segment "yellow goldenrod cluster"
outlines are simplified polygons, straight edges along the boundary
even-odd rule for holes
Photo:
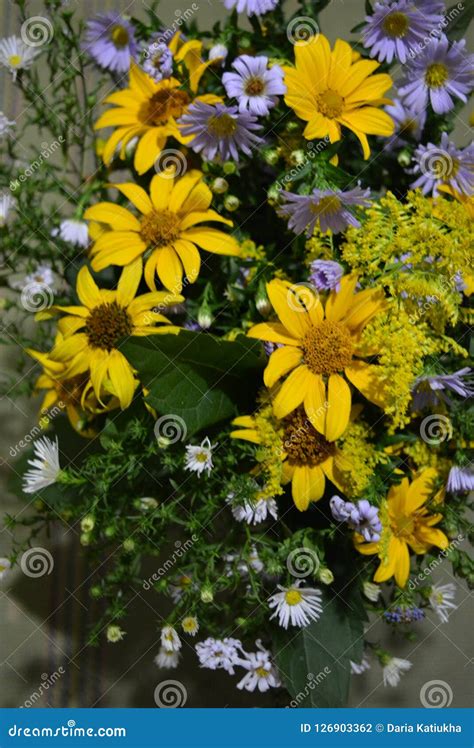
[[[344,487],[348,497],[353,498],[361,496],[368,485],[377,465],[387,461],[387,456],[376,448],[368,439],[369,426],[361,419],[351,422],[338,442],[338,446],[345,461],[351,468],[344,472]]]
[[[255,426],[260,439],[260,444],[256,453],[256,459],[260,462],[265,478],[265,489],[267,494],[276,496],[282,494],[283,490],[281,486],[282,476],[282,441],[283,431],[282,427],[274,417],[271,404],[267,404],[254,416]]]

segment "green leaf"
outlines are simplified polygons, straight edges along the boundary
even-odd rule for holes
[[[363,653],[363,622],[357,610],[335,597],[332,600],[325,590],[323,596],[323,612],[319,620],[300,630],[295,636],[294,629],[283,633],[278,632],[275,638],[274,649],[281,678],[298,707],[340,708],[347,705],[350,681],[350,660],[360,663]]]
[[[184,420],[188,436],[216,423],[229,419],[246,408],[251,408],[252,398],[261,382],[261,373],[266,361],[261,344],[242,335],[234,341],[226,341],[205,333],[196,333],[183,330],[177,335],[164,335],[130,339],[120,349],[138,372],[140,380],[149,391],[147,401],[162,415],[176,415]]]

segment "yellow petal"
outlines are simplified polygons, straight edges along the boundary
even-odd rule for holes
[[[150,76],[149,77],[132,59],[130,66],[130,74],[129,76],[130,88],[135,89],[141,93],[145,97],[151,97],[159,88]]]
[[[340,437],[344,432],[349,422],[351,406],[351,394],[349,386],[345,380],[339,374],[331,374],[329,378],[328,387],[328,406],[326,418],[326,428],[325,435],[328,441],[334,441]]]
[[[147,247],[138,234],[131,232],[124,232],[112,231],[107,232],[100,236],[92,249],[93,258],[91,264],[93,269],[97,272],[112,264],[122,266],[128,264],[144,253]]]
[[[87,209],[84,215],[84,219],[102,222],[110,225],[113,229],[127,231],[140,231],[140,224],[136,217],[126,209],[122,207],[109,202],[101,202]]]
[[[302,403],[306,396],[308,389],[311,384],[311,375],[306,366],[302,365],[292,371],[288,377],[283,383],[273,403],[274,412],[277,418],[283,418],[298,407]]]
[[[202,172],[193,169],[189,171],[176,182],[172,191],[169,205],[169,209],[174,212],[178,212],[182,210],[183,204],[195,186],[202,179]]]
[[[245,415],[237,417],[232,421],[232,425],[247,428],[255,428],[255,420],[253,416],[249,415]]]
[[[196,244],[200,247],[210,252],[218,254],[236,256],[240,255],[240,248],[236,239],[232,236],[225,234],[217,229],[209,228],[190,228],[183,232],[182,238],[189,240]]]
[[[328,297],[325,308],[326,318],[331,321],[336,322],[342,319],[348,312],[352,304],[354,292],[357,282],[357,277],[353,275],[344,275],[341,280],[339,291],[333,290]]]
[[[209,187],[203,182],[199,181],[194,186],[182,204],[181,209],[181,213],[186,214],[192,212],[206,211],[209,207],[212,201],[212,193]]]
[[[301,340],[311,327],[311,321],[305,308],[301,303],[301,297],[294,294],[292,284],[278,280],[274,280],[267,284],[267,292],[271,303],[280,321],[293,337]]]
[[[104,379],[107,375],[107,372],[109,360],[109,355],[105,350],[95,349],[90,358],[90,377],[96,398],[101,402],[101,397]],[[84,390],[84,395],[86,394]]]
[[[281,323],[270,322],[268,323],[259,323],[253,326],[247,333],[248,337],[259,339],[265,341],[287,345],[298,346],[300,345],[299,341],[292,337]]]
[[[84,333],[77,333],[55,345],[49,356],[54,360],[62,362],[68,362],[80,353],[82,353],[89,343],[86,336]]]
[[[183,231],[194,225],[208,221],[212,221],[224,223],[230,226],[234,225],[232,221],[221,216],[215,210],[207,210],[205,211],[201,211],[191,212],[185,216],[185,217],[181,222],[181,228]]]
[[[131,303],[137,291],[142,275],[142,259],[139,257],[123,269],[118,285],[117,290],[116,300],[119,305],[126,307]]]
[[[396,582],[400,588],[404,588],[409,577],[410,569],[410,558],[407,544],[397,538],[392,538],[390,545],[389,552],[394,558],[394,574]]]
[[[230,432],[230,437],[249,441],[256,444],[260,444],[261,441],[257,431],[250,429],[241,429]]]
[[[427,468],[411,483],[407,491],[405,506],[406,512],[410,514],[423,505],[434,492],[434,482],[437,476],[437,471],[432,468]]]
[[[122,193],[141,213],[146,215],[153,210],[153,206],[149,196],[144,189],[133,183],[122,183],[112,185]]]
[[[346,112],[339,118],[341,122],[351,128],[354,128],[364,133],[376,135],[389,136],[393,134],[394,130],[394,121],[387,113],[374,107],[360,107],[352,111]]]
[[[384,407],[384,397],[383,388],[377,376],[377,366],[365,363],[364,361],[353,360],[350,365],[345,368],[345,374],[351,383],[363,394],[366,399],[382,408]]]
[[[183,265],[186,277],[189,283],[194,283],[199,274],[201,262],[200,254],[193,243],[182,240],[175,241],[173,246],[179,257]]]
[[[137,384],[134,378],[131,367],[129,363],[120,351],[116,350],[112,350],[109,355],[109,362],[108,367],[110,379],[114,394],[119,398],[120,406],[123,410],[130,405],[132,401],[136,385]]]
[[[295,505],[299,511],[306,511],[310,502],[310,492],[311,488],[310,475],[310,469],[306,466],[295,466],[292,481],[292,495]]]
[[[264,383],[269,389],[283,376],[300,364],[302,360],[302,353],[301,349],[295,347],[285,346],[274,351],[271,355],[264,373]]]
[[[98,288],[87,266],[83,266],[80,270],[77,277],[76,288],[77,294],[82,304],[89,309],[91,309],[95,306],[101,303],[101,296]]]
[[[182,284],[183,268],[178,256],[172,247],[165,247],[159,250],[159,255],[157,265],[157,273],[163,285],[173,293],[179,293],[182,288]]]
[[[174,185],[174,179],[169,172],[165,172],[155,175],[152,179],[150,185],[150,192],[151,200],[155,209],[158,211],[163,211],[169,207],[170,196]]]
[[[318,432],[324,435],[326,428],[326,416],[328,408],[328,404],[326,396],[326,387],[321,375],[316,375],[312,374],[310,383],[304,401],[304,405],[306,414],[311,423]]]

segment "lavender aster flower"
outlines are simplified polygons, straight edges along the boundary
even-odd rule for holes
[[[181,131],[184,136],[195,135],[189,145],[196,153],[201,153],[204,158],[211,161],[217,156],[223,161],[230,160],[239,161],[239,150],[247,156],[251,155],[251,149],[261,143],[262,139],[256,135],[255,131],[261,130],[261,125],[257,124],[254,116],[246,112],[239,112],[237,107],[228,107],[222,104],[212,105],[197,101],[189,107],[187,113],[177,122],[181,127]]]
[[[294,233],[299,234],[306,232],[306,236],[310,237],[313,233],[318,220],[322,232],[330,230],[336,233],[342,232],[350,225],[359,228],[360,223],[348,208],[352,206],[360,206],[367,207],[371,204],[369,199],[370,189],[362,190],[360,186],[345,192],[337,190],[322,190],[315,188],[310,195],[300,195],[284,191],[280,193],[289,201],[277,210],[282,217],[289,217],[288,226]]]
[[[89,53],[99,66],[116,73],[123,73],[129,70],[131,59],[135,57],[137,52],[137,45],[132,24],[117,12],[111,12],[97,15],[87,23],[83,45],[83,49]]]
[[[169,47],[163,42],[156,41],[159,35],[156,35],[147,46],[144,51],[144,60],[142,65],[143,69],[151,78],[157,82],[171,77],[173,70],[173,55]]]
[[[330,501],[330,506],[333,517],[337,520],[335,521],[344,522],[348,521],[351,516],[351,514],[355,509],[355,505],[349,502],[343,501],[345,500],[336,495],[332,497]]]
[[[364,46],[370,49],[370,57],[376,57],[381,62],[385,61],[390,64],[395,57],[403,63],[407,61],[408,56],[430,32],[434,31],[442,20],[442,15],[433,12],[425,8],[422,12],[411,0],[395,0],[391,2],[379,2],[375,3],[373,14],[366,17],[367,24],[364,29],[363,36]]]
[[[453,493],[468,492],[474,490],[474,472],[470,466],[463,467],[453,466],[450,470],[448,477],[446,488],[448,492]]]
[[[439,114],[445,114],[454,108],[453,96],[466,102],[468,93],[473,89],[473,75],[474,55],[466,53],[466,44],[465,40],[454,42],[449,47],[449,40],[443,34],[440,39],[432,39],[423,49],[419,51],[406,68],[406,76],[399,88],[399,93],[408,107],[418,109],[426,109],[429,100],[434,111]]]
[[[469,367],[465,367],[451,374],[443,375],[423,376],[416,378],[413,388],[413,402],[412,407],[414,411],[419,411],[425,408],[436,406],[441,400],[450,405],[452,404],[450,399],[445,393],[446,390],[450,390],[462,398],[474,397],[474,381],[472,375],[472,369]]]
[[[396,136],[391,142],[391,146],[395,145],[397,140],[399,143],[406,142],[407,137],[415,140],[419,140],[426,121],[426,111],[413,109],[407,106],[399,99],[395,99],[391,105],[385,107],[385,111],[391,116],[395,123],[396,129]]]
[[[340,281],[344,273],[344,269],[338,262],[327,260],[315,260],[310,264],[311,272],[309,278],[311,282],[316,288],[319,291],[335,290],[338,291],[340,286]]]
[[[286,93],[286,87],[283,81],[283,71],[280,66],[275,65],[268,70],[268,58],[264,56],[256,56],[242,55],[233,61],[232,66],[237,72],[236,73],[228,72],[223,74],[222,81],[229,97],[238,99],[240,112],[248,111],[252,114],[263,116],[268,115],[270,110],[278,103],[278,96]]]
[[[351,512],[349,524],[352,528],[362,535],[367,542],[377,542],[380,538],[380,534],[382,530],[382,526],[378,514],[378,508],[371,505],[367,500],[364,499],[357,502],[356,508]]]
[[[248,16],[257,15],[262,15],[275,9],[278,4],[278,0],[224,0],[224,6],[229,10],[236,8],[238,13],[242,13],[245,12]]]
[[[464,149],[458,149],[449,139],[447,134],[443,131],[439,147],[431,143],[418,146],[413,157],[415,164],[412,174],[421,174],[411,186],[413,189],[420,188],[425,195],[431,192],[434,196],[438,196],[438,188],[442,185],[447,185],[459,192],[471,196],[474,191],[474,142]]]

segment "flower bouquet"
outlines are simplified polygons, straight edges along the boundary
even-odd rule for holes
[[[224,0],[226,19],[203,31],[195,2],[167,25],[154,3],[138,19],[111,12],[84,19],[65,2],[44,0],[44,16],[31,16],[24,0],[17,0],[18,34],[0,41],[2,76],[11,73],[24,107],[19,122],[0,114],[3,153],[1,219],[3,343],[18,345],[19,376],[4,386],[10,395],[41,394],[39,426],[11,467],[22,510],[5,520],[14,539],[1,570],[33,560],[39,532],[58,520],[80,529],[80,541],[96,570],[87,584],[101,612],[89,633],[89,645],[126,643],[128,605],[138,593],[154,596],[149,612],[156,629],[155,666],[178,675],[183,651],[192,650],[196,667],[226,671],[241,691],[272,691],[275,706],[345,706],[351,677],[377,666],[384,685],[395,686],[412,664],[384,648],[372,629],[379,620],[410,641],[418,624],[431,610],[444,624],[455,607],[456,583],[436,584],[431,574],[444,559],[455,577],[473,582],[474,569],[462,543],[469,537],[468,493],[474,486],[471,453],[473,415],[467,405],[474,388],[469,360],[469,297],[472,291],[473,146],[451,135],[472,86],[473,59],[462,38],[472,13],[461,4],[449,10],[438,0],[388,0],[360,3],[360,21],[349,39],[327,39],[320,16],[329,0],[302,0],[292,16],[283,0]],[[185,687],[176,696],[184,706]]]

